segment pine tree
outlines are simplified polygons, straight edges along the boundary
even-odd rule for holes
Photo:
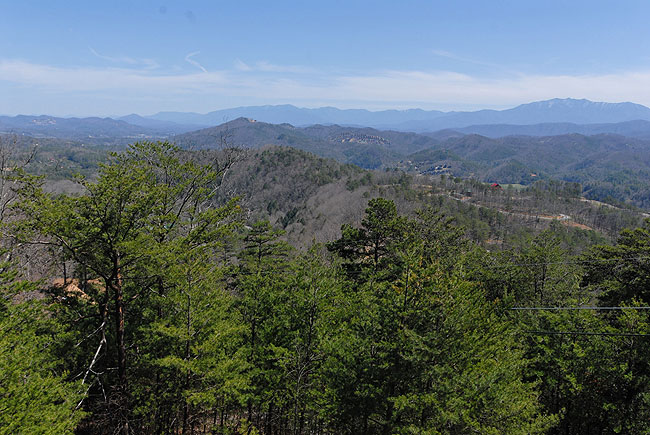
[[[78,407],[82,389],[80,383],[67,381],[65,371],[58,363],[57,357],[52,350],[60,329],[54,320],[49,318],[44,305],[37,300],[18,301],[36,292],[36,286],[32,283],[20,281],[14,268],[9,262],[0,262],[0,434],[72,434],[78,423],[84,414]]]
[[[151,415],[133,395],[139,388],[138,383],[156,381],[132,376],[147,343],[140,343],[140,330],[174,312],[155,306],[156,300],[177,289],[180,272],[193,273],[197,263],[214,261],[213,248],[223,234],[228,232],[238,208],[234,200],[219,208],[210,203],[218,186],[220,174],[226,169],[217,162],[201,166],[187,160],[177,147],[165,143],[135,143],[125,153],[113,154],[108,164],[102,166],[96,181],[78,180],[85,191],[82,195],[55,195],[44,192],[40,178],[23,176],[18,207],[24,218],[19,223],[16,234],[23,239],[62,249],[66,257],[76,264],[85,300],[77,300],[75,307],[66,306],[68,315],[73,316],[77,309],[80,322],[71,322],[72,333],[84,344],[85,356],[75,352],[69,361],[75,366],[82,361],[85,367],[83,381],[93,387],[89,392],[86,408],[95,414],[93,425],[101,422],[101,430],[112,428],[126,434],[138,428],[139,421],[132,422],[135,410],[137,415]],[[82,339],[89,331],[94,331],[90,337]]]
[[[526,362],[522,349],[512,337],[512,324],[499,317],[500,306],[487,301],[480,287],[464,278],[462,258],[465,250],[462,238],[448,239],[444,230],[450,223],[430,212],[422,215],[422,221],[417,223],[398,216],[387,200],[376,200],[370,204],[361,229],[347,229],[340,240],[328,245],[350,264],[360,266],[360,273],[350,276],[349,288],[343,290],[338,316],[338,327],[327,343],[328,357],[324,366],[332,423],[340,433],[543,433],[554,420],[541,414],[534,385],[524,381]]]

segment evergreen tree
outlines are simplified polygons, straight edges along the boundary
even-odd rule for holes
[[[17,301],[37,292],[34,284],[18,280],[17,273],[9,262],[0,262],[0,434],[71,434],[84,414],[77,406],[81,396],[81,387],[79,382],[67,382],[66,373],[58,363],[57,357],[52,351],[55,347],[52,343],[58,339],[59,329],[54,320],[48,318],[44,305],[37,300]]]
[[[86,408],[95,414],[92,426],[95,432],[117,430],[125,434],[138,429],[139,421],[131,423],[135,409],[138,415],[155,415],[138,401],[141,393],[134,395],[139,383],[158,382],[147,378],[135,376],[142,350],[148,343],[140,342],[139,331],[169,315],[171,325],[174,312],[155,305],[157,300],[179,290],[179,274],[198,274],[197,264],[214,260],[212,249],[230,225],[238,207],[233,201],[220,208],[210,204],[223,169],[218,164],[199,166],[184,158],[179,149],[168,143],[144,143],[133,144],[126,152],[112,155],[112,160],[101,168],[97,181],[79,180],[86,193],[79,195],[52,195],[42,190],[41,179],[24,176],[19,210],[24,216],[19,227],[19,236],[27,240],[37,238],[39,243],[63,249],[65,256],[76,263],[84,298],[75,302],[75,307],[68,306],[67,315],[74,317],[73,310],[82,309],[78,315],[80,322],[70,322],[71,334],[84,343],[85,356],[75,352],[68,361],[78,370],[84,370],[83,380],[93,387],[89,392]],[[187,336],[178,337],[183,345],[187,346]],[[89,338],[83,338],[89,331],[94,331]],[[83,360],[85,369],[77,366]]]
[[[607,305],[616,305],[636,299],[650,305],[650,219],[646,219],[641,227],[623,230],[614,246],[603,245],[597,246],[592,249],[587,258],[584,284],[597,288],[601,291],[600,300]]]
[[[361,230],[348,229],[330,248],[341,252],[347,262],[363,266],[367,263],[371,270],[346,291],[339,306],[339,327],[328,342],[329,357],[325,364],[329,402],[337,431],[347,433],[469,433],[542,433],[553,421],[540,414],[534,386],[523,381],[526,364],[522,350],[512,338],[511,325],[497,316],[498,306],[487,302],[479,287],[462,278],[462,270],[450,272],[454,264],[461,268],[462,240],[434,239],[444,233],[422,223],[417,224],[382,210],[395,210],[384,199],[370,202]],[[449,224],[443,219],[433,219],[430,212],[426,217],[430,221],[439,223],[438,230]],[[381,246],[381,252],[376,261],[373,255],[375,246]],[[362,248],[351,251],[352,240]]]

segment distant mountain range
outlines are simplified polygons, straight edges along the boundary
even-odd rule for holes
[[[423,133],[435,138],[460,136],[467,134],[479,134],[490,137],[501,137],[513,135],[544,136],[575,133],[586,135],[610,133],[639,138],[650,138],[650,108],[635,103],[605,103],[571,99],[555,99],[521,105],[511,109],[501,110],[483,110],[471,112],[453,112],[427,111],[418,109],[402,110],[371,111],[360,109],[343,110],[330,107],[313,109],[299,108],[291,105],[243,107],[221,110],[205,114],[178,112],[163,112],[149,116],[133,114],[115,119],[111,118],[63,118],[43,115],[39,116],[0,116],[0,133],[9,133],[39,137],[67,138],[100,144],[130,141],[149,138],[167,138],[208,127],[216,126],[242,117],[272,124],[290,124],[294,126],[327,125],[337,125],[351,127],[369,127],[382,130]]]
[[[483,110],[472,112],[451,112],[430,121],[409,121],[393,126],[394,128],[405,131],[428,132],[452,128],[460,128],[479,125],[497,124],[530,125],[545,123],[604,124],[640,120],[650,120],[650,108],[632,103],[613,103],[593,102],[586,100],[564,99],[555,99],[521,105],[514,108],[500,111],[494,110]]]
[[[240,107],[220,110],[204,114],[181,112],[162,112],[146,117],[148,119],[185,124],[192,124],[208,126],[219,125],[238,118],[243,117],[274,124],[288,123],[297,126],[302,126],[320,124],[336,124],[354,126],[384,127],[411,122],[427,122],[445,115],[445,112],[437,111],[427,111],[419,109],[399,110],[371,111],[363,109],[340,109],[332,107],[312,108],[300,108],[290,105],[269,105],[267,106],[258,106]]]
[[[34,116],[19,115],[14,117],[0,116],[0,133],[7,134],[24,135],[39,138],[48,138],[69,139],[96,144],[113,144],[117,142],[125,142],[167,136],[161,131],[132,124],[121,120],[94,117],[84,118],[62,118],[44,115]]]
[[[186,132],[206,127],[212,124],[206,124],[180,123],[172,121],[167,121],[144,117],[136,114],[132,114],[118,118],[118,120],[137,126],[146,128],[159,133],[172,135]]]
[[[364,126],[382,129],[391,129],[400,131],[431,132],[444,129],[461,128],[478,125],[498,124],[528,125],[544,123],[600,124],[642,120],[650,120],[650,108],[635,103],[608,103],[571,99],[555,99],[521,105],[511,109],[501,110],[483,110],[471,112],[454,112],[426,111],[418,109],[404,110],[369,111],[360,109],[344,110],[328,107],[314,109],[300,108],[291,105],[242,107],[221,110],[204,114],[176,112],[162,112],[144,118],[158,121],[173,122],[178,124],[217,125],[240,117],[244,117],[275,124],[288,123],[297,126],[320,124],[335,124],[351,126]]]

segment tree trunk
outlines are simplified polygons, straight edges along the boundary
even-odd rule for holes
[[[191,356],[191,343],[190,339],[191,335],[191,297],[188,290],[187,297],[186,328],[187,338],[185,345],[185,361],[189,363]],[[188,425],[190,410],[187,400],[186,398],[183,413],[183,418],[182,433],[183,435],[187,434]],[[185,391],[189,391],[191,380],[191,372],[188,367],[186,374],[185,385]],[[192,282],[191,281],[188,276],[188,282]]]
[[[119,411],[121,423],[121,433],[129,435],[129,414],[128,391],[126,350],[125,339],[125,309],[122,280],[120,261],[118,256],[114,263],[115,278],[111,286],[114,294],[115,310],[116,336],[116,342],[118,354],[118,369],[119,385],[118,389],[119,399]]]

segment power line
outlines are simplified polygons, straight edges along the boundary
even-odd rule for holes
[[[628,261],[650,260],[650,256],[637,256],[635,257],[625,257],[604,259],[606,258],[587,260],[562,261],[548,262],[522,263],[508,262],[507,264],[499,265],[482,265],[478,266],[487,269],[500,269],[507,268],[511,266],[520,267],[549,266],[556,265],[574,265],[597,264],[609,264]],[[357,275],[370,272],[369,271],[359,270],[354,270],[350,271],[345,271],[346,274],[351,275]],[[347,263],[358,266],[363,266],[363,263]]]
[[[566,261],[548,262],[526,263],[511,263],[500,265],[484,266],[485,268],[490,269],[495,269],[506,268],[510,266],[530,267],[534,266],[557,265],[572,265],[595,264],[599,264],[617,262],[623,261],[644,260],[649,260],[650,256],[640,256],[636,257],[626,257],[606,259],[588,260]]]
[[[520,331],[525,334],[550,335],[573,335],[596,336],[614,336],[637,337],[643,337],[650,336],[650,334],[628,333],[590,332],[582,331]]]
[[[519,311],[546,311],[579,310],[627,310],[625,309],[634,310],[650,310],[650,306],[636,306],[632,307],[612,306],[607,307],[587,306],[580,306],[578,307],[516,307],[510,308],[510,310]]]

